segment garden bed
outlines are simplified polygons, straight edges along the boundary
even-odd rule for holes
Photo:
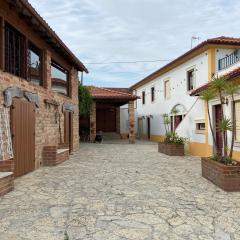
[[[202,158],[202,176],[210,181],[215,184],[215,185],[228,192],[231,192],[240,191],[240,164],[233,166],[235,165],[225,165],[209,158]]]
[[[171,143],[159,142],[158,145],[158,151],[161,153],[171,156],[184,156],[184,144],[177,144]]]

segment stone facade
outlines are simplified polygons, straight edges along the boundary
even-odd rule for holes
[[[181,144],[168,144],[163,142],[159,142],[158,145],[158,151],[161,153],[163,153],[170,156],[184,156],[184,146],[183,144],[179,145]]]
[[[94,100],[93,102],[90,114],[90,142],[94,142],[95,141],[96,133],[96,103]]]
[[[236,166],[227,166],[217,162],[209,159],[210,158],[202,158],[202,176],[210,181],[219,187],[228,192],[240,191],[240,165]]]
[[[66,101],[74,106],[73,121],[72,125],[73,133],[72,139],[73,151],[77,151],[79,148],[79,119],[78,96],[78,67],[73,67],[75,60],[71,60],[67,57],[48,44],[48,42],[34,31],[17,12],[9,8],[9,5],[4,1],[0,0],[0,19],[1,27],[3,23],[3,19],[10,24],[25,36],[28,40],[32,42],[42,50],[42,82],[41,86],[37,85],[17,76],[11,74],[4,71],[4,56],[0,50],[0,57],[2,61],[0,61],[0,110],[4,109],[4,99],[3,94],[6,89],[10,87],[17,87],[24,91],[38,94],[39,100],[39,108],[36,107],[35,112],[35,169],[39,168],[43,163],[43,150],[45,146],[58,146],[64,142],[64,118],[63,105]],[[52,59],[54,60],[68,71],[68,96],[52,91],[51,66]],[[8,160],[6,161],[0,161],[0,171],[14,171],[13,161]],[[0,43],[3,36],[0,30]],[[10,110],[8,107],[9,117],[11,118]]]
[[[117,107],[116,110],[116,131],[119,135],[120,133],[120,107]]]
[[[135,142],[135,118],[134,101],[129,101],[128,105],[129,117],[129,143],[130,143],[134,144]]]

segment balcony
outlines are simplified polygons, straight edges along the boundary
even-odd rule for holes
[[[218,70],[221,71],[228,68],[229,67],[233,65],[239,61],[240,59],[240,53],[237,49],[237,51],[235,51],[229,55],[227,55],[227,56],[223,58],[218,60]]]

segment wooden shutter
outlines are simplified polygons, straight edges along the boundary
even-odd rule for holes
[[[236,141],[240,142],[240,102],[236,102],[235,104],[236,120]]]

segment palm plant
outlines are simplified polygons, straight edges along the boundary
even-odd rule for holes
[[[227,137],[227,133],[228,131],[232,131],[233,127],[233,125],[231,119],[227,118],[224,115],[221,120],[220,120],[218,125],[217,128],[218,131],[223,133],[224,150],[224,160],[227,156],[228,146]]]
[[[217,95],[218,94],[221,106],[221,107],[222,117],[223,115],[223,111],[224,97],[223,97],[225,89],[226,89],[227,85],[225,78],[226,77],[214,77],[211,83],[210,89],[211,88],[214,93],[215,91]]]
[[[224,116],[223,106],[224,104],[224,93],[227,86],[226,80],[224,76],[220,77],[214,77],[212,82],[211,83],[210,89],[218,95],[220,101],[221,111],[222,118],[219,123],[219,126],[222,126],[223,128],[218,127],[217,131],[221,132],[222,134],[223,139],[224,157],[227,155],[227,146],[228,148],[227,141],[227,130],[224,129],[224,124],[227,124],[226,118]]]
[[[225,90],[227,95],[229,95],[231,97],[232,105],[232,123],[233,121],[232,128],[232,136],[230,150],[229,154],[229,158],[232,158],[233,153],[233,149],[235,137],[236,131],[235,123],[236,121],[235,104],[234,105],[235,101],[234,95],[238,93],[240,89],[240,88],[237,84],[231,83],[229,83],[226,88]]]
[[[163,121],[165,129],[166,135],[169,131],[170,133],[169,124],[170,126],[170,121],[169,117],[167,113],[166,113],[162,115],[163,117]]]
[[[213,141],[214,147],[214,151],[218,150],[217,149],[216,138],[214,133],[213,128],[210,112],[209,105],[209,101],[213,99],[216,95],[214,91],[211,89],[206,89],[208,90],[204,90],[200,95],[200,98],[204,101],[205,101],[207,106],[208,120],[210,128]]]
[[[175,116],[177,115],[178,111],[178,109],[176,107],[176,105],[171,111],[172,116],[173,114],[173,130],[172,130],[174,134],[176,129],[175,126]]]

